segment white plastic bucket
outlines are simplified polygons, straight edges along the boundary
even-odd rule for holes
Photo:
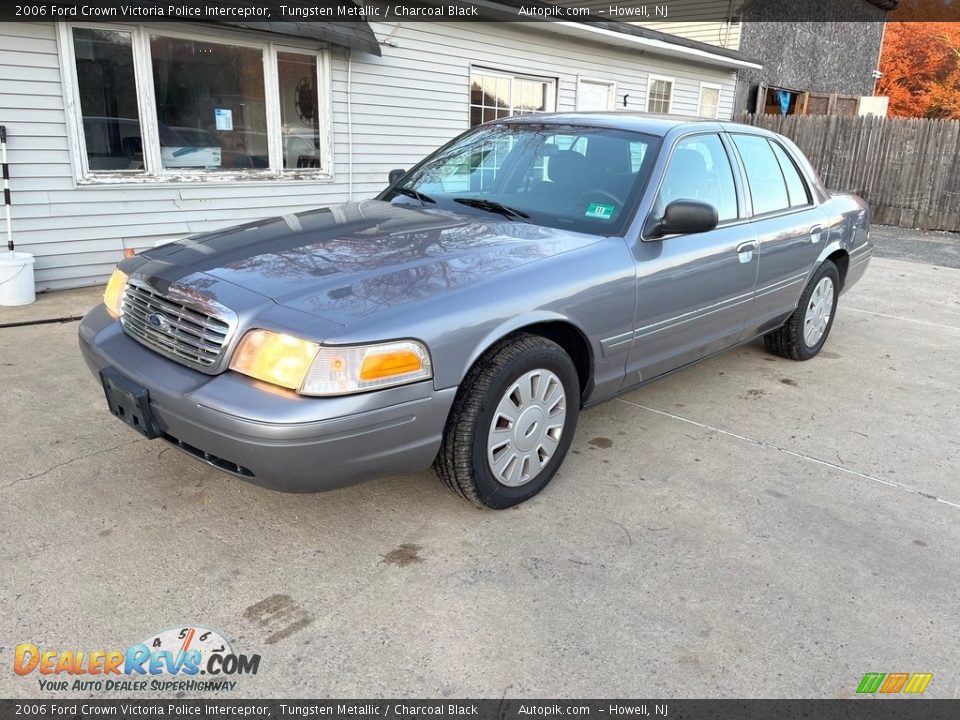
[[[34,267],[34,256],[28,253],[16,252],[8,252],[0,249],[0,306],[15,306],[29,304],[35,302]]]

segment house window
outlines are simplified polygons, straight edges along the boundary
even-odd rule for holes
[[[669,114],[671,111],[674,80],[670,78],[650,75],[648,82],[647,105],[647,112],[662,114]]]
[[[78,26],[64,28],[68,57],[63,67],[76,69],[73,83],[77,99],[81,180],[110,181],[111,176],[161,180],[201,176],[222,177],[243,171],[245,177],[290,177],[329,178],[330,157],[329,124],[322,99],[327,101],[324,54],[278,47],[272,42],[219,42],[216,38],[177,32],[152,32],[146,25],[122,30]]]
[[[131,33],[108,30],[77,28],[74,34],[74,50],[79,91],[79,102],[87,163],[91,171],[141,171],[144,166],[131,37]]]
[[[721,89],[720,85],[714,85],[701,82],[698,106],[698,116],[706,118],[717,118],[719,115],[719,105]]]
[[[150,36],[153,81],[162,165],[164,169],[199,168],[214,170],[269,168],[262,49],[159,36]]]
[[[288,170],[321,167],[320,145],[319,98],[317,83],[317,56],[307,54],[280,52],[277,59],[278,69],[282,133],[283,169]]]
[[[556,83],[554,79],[504,74],[482,69],[474,69],[471,73],[470,106],[470,127],[501,118],[546,111],[553,108]]]

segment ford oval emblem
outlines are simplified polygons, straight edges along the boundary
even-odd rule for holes
[[[161,332],[169,333],[171,328],[170,322],[166,316],[158,312],[154,312],[147,315],[146,319],[148,324],[154,329]]]

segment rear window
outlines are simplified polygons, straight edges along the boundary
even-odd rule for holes
[[[788,199],[791,207],[798,207],[806,205],[811,202],[808,189],[796,165],[783,148],[777,142],[770,142],[771,146],[779,163],[785,179],[788,192]]]
[[[760,136],[735,134],[732,137],[743,162],[747,177],[755,216],[790,208],[790,201],[785,179],[772,147],[766,138]]]

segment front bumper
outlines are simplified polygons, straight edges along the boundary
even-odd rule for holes
[[[127,336],[101,304],[85,316],[79,327],[79,344],[86,362],[95,376],[103,367],[112,367],[149,390],[150,406],[165,439],[210,465],[266,487],[287,492],[314,492],[337,488],[379,476],[418,471],[429,467],[436,456],[456,388],[435,390],[430,380],[395,388],[335,398],[309,398],[269,386],[232,372],[211,376],[186,368],[148,349]]]

